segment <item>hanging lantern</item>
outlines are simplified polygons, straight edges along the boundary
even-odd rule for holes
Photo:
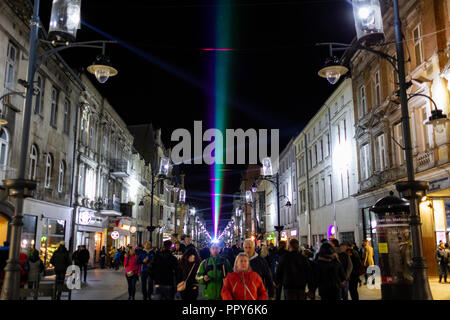
[[[443,133],[446,127],[446,122],[450,121],[441,109],[435,109],[431,111],[431,115],[428,121],[424,124],[429,125],[433,125],[434,128],[436,132],[440,134]]]
[[[375,43],[384,39],[383,23],[382,18],[380,5],[379,0],[352,0],[353,7],[353,11],[358,41],[363,42]]]
[[[185,203],[186,195],[186,190],[184,189],[180,189],[179,198],[180,203]]]
[[[170,162],[169,158],[164,157],[162,158],[161,158],[160,162],[159,175],[161,176],[165,176],[167,177],[169,172]]]
[[[50,19],[49,34],[49,39],[64,42],[74,42],[76,38],[76,34],[78,29],[80,29],[81,4],[81,0],[53,0],[51,15]]]
[[[265,157],[267,158],[262,159],[262,166],[263,164],[262,171],[262,175],[265,176],[272,176],[273,174],[271,159],[269,157]]]
[[[252,192],[250,191],[246,191],[246,197],[245,195],[247,203],[251,203],[252,201]]]

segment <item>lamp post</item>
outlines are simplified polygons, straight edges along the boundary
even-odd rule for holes
[[[252,185],[252,191],[257,191],[257,186],[256,182],[263,180],[270,182],[275,187],[276,191],[277,216],[278,225],[274,227],[278,234],[278,245],[281,240],[281,233],[284,228],[281,224],[280,213],[280,197],[284,197],[288,199],[285,205],[289,207],[291,206],[289,199],[284,195],[280,196],[279,191],[279,175],[278,171],[275,175],[273,175],[272,164],[271,160],[269,157],[262,159],[262,176],[255,179],[254,183]],[[255,217],[256,219],[256,212]]]
[[[32,109],[32,104],[34,89],[34,78],[37,68],[50,56],[68,48],[77,47],[99,48],[98,44],[112,43],[115,41],[95,41],[75,43],[71,44],[70,41],[75,41],[76,31],[79,27],[80,15],[80,0],[54,0],[52,8],[52,14],[50,27],[50,31],[59,32],[60,39],[65,38],[64,46],[48,50],[39,56],[37,55],[38,42],[55,45],[62,44],[55,41],[39,40],[39,29],[41,26],[39,14],[40,6],[40,0],[35,0],[30,25],[29,51],[27,80],[25,85],[26,89],[23,125],[22,134],[21,149],[18,167],[18,175],[17,179],[6,179],[4,183],[9,196],[17,198],[14,215],[11,224],[11,238],[9,256],[5,269],[5,276],[0,299],[5,300],[15,300],[19,298],[20,273],[19,253],[20,255],[20,241],[23,223],[23,211],[24,199],[31,196],[37,185],[36,181],[25,179],[25,167],[29,141]]]
[[[395,184],[398,191],[406,198],[410,200],[410,225],[413,251],[412,268],[414,281],[413,286],[413,300],[432,300],[432,297],[427,274],[427,268],[423,254],[422,234],[420,217],[418,209],[419,199],[425,194],[428,187],[428,182],[415,181],[411,139],[411,135],[408,106],[407,88],[403,47],[401,22],[399,12],[398,0],[393,0],[394,24],[394,29],[397,58],[390,56],[383,52],[372,49],[370,45],[384,38],[381,12],[378,0],[353,0],[353,9],[358,40],[353,47],[349,45],[332,43],[318,45],[329,45],[331,54],[334,50],[345,50],[350,48],[369,51],[387,60],[398,74],[399,86],[398,94],[400,98],[404,144],[407,180]],[[446,116],[436,106],[427,124],[431,124],[443,130],[442,125],[448,121]],[[345,74],[349,69],[339,69],[339,63],[335,63],[331,70],[340,75]],[[320,76],[329,78],[331,69],[328,69],[328,77],[325,68],[318,72]],[[333,50],[333,46],[341,47]]]

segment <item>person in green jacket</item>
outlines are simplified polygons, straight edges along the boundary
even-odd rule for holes
[[[203,297],[209,300],[221,300],[221,291],[223,284],[224,279],[229,272],[232,272],[230,264],[227,260],[219,255],[220,249],[217,244],[213,244],[210,249],[210,258],[203,260],[200,265],[196,276],[196,280],[202,285],[203,285],[202,292]]]

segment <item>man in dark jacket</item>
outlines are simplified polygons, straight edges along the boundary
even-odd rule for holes
[[[351,259],[353,267],[350,275],[349,284],[349,290],[352,301],[353,300],[359,301],[358,287],[358,284],[360,280],[360,276],[361,274],[364,270],[361,260],[358,253],[353,247],[353,245],[352,244],[348,250],[347,248],[347,253],[348,253]]]
[[[87,275],[87,268],[90,257],[90,254],[85,245],[83,245],[79,253],[78,254],[78,258],[80,270],[82,272],[84,272],[83,277],[85,283],[86,283]]]
[[[352,263],[350,257],[347,253],[348,245],[347,243],[340,244],[337,239],[330,239],[330,243],[338,257],[339,262],[341,263],[345,273],[346,281],[344,285],[340,289],[340,295],[342,300],[348,300],[349,280],[351,272],[353,268]]]
[[[286,248],[286,242],[284,241],[280,241],[279,245],[278,250],[274,249],[275,252],[272,261],[271,270],[272,274],[276,274],[276,273],[281,257],[288,252]],[[283,287],[279,286],[276,289],[276,299],[278,302],[281,298],[281,294],[282,288]]]
[[[244,241],[244,251],[250,258],[250,264],[251,270],[259,274],[263,281],[264,285],[268,292],[268,298],[274,300],[274,286],[273,282],[272,275],[270,268],[266,260],[260,257],[255,251],[255,245],[253,241],[249,239]]]
[[[155,286],[155,298],[159,300],[174,300],[175,292],[175,280],[176,271],[178,263],[177,259],[172,255],[171,250],[172,242],[169,240],[164,242],[163,246],[163,250],[159,253],[154,255],[151,261],[150,266],[150,274],[154,282]]]
[[[186,235],[184,239],[184,244],[182,246],[184,250],[184,252],[185,252],[191,249],[196,250],[195,246],[193,245],[191,241],[191,237],[188,235]]]
[[[299,251],[299,241],[295,239],[291,239],[289,242],[289,251],[281,257],[275,276],[275,281],[277,288],[283,286],[286,300],[306,300],[305,288],[307,284],[310,293],[314,292],[313,273],[310,263]]]
[[[151,296],[153,293],[153,281],[149,273],[149,266],[151,261],[154,254],[153,250],[151,248],[150,242],[146,241],[144,244],[144,249],[140,253],[138,257],[138,262],[141,267],[140,276],[141,274],[141,283],[143,298],[143,300],[151,300]]]
[[[61,241],[57,250],[53,254],[50,260],[50,262],[54,267],[55,272],[56,276],[55,282],[56,286],[56,296],[57,300],[60,300],[64,283],[66,271],[71,264],[71,260],[69,256],[69,253],[65,246],[65,241]]]

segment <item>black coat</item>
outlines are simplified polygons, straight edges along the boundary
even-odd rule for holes
[[[78,258],[79,264],[84,265],[88,263],[90,258],[90,255],[88,250],[86,249],[82,249],[78,254]]]
[[[274,297],[274,288],[272,274],[268,264],[266,260],[258,255],[258,256],[252,259],[250,259],[250,266],[251,270],[259,274],[259,275],[262,279],[265,287],[266,288],[268,293],[268,297]]]
[[[283,254],[278,265],[275,277],[275,283],[282,286],[286,289],[305,290],[307,284],[309,290],[313,292],[314,284],[314,276],[312,268],[308,260],[301,253],[297,251],[298,252],[290,252]]]
[[[69,256],[69,253],[65,247],[61,246],[54,252],[49,262],[55,267],[55,272],[65,272],[67,269],[71,264],[71,260]]]
[[[150,274],[155,283],[161,285],[174,285],[177,269],[178,264],[178,260],[173,256],[170,250],[164,250],[154,255],[151,261],[149,266]]]
[[[337,258],[335,254],[328,256],[320,256],[318,257],[314,266],[314,281],[316,286],[319,290],[319,296],[326,296],[333,292],[337,292],[340,288],[342,282],[346,280],[346,276],[342,265]]]

